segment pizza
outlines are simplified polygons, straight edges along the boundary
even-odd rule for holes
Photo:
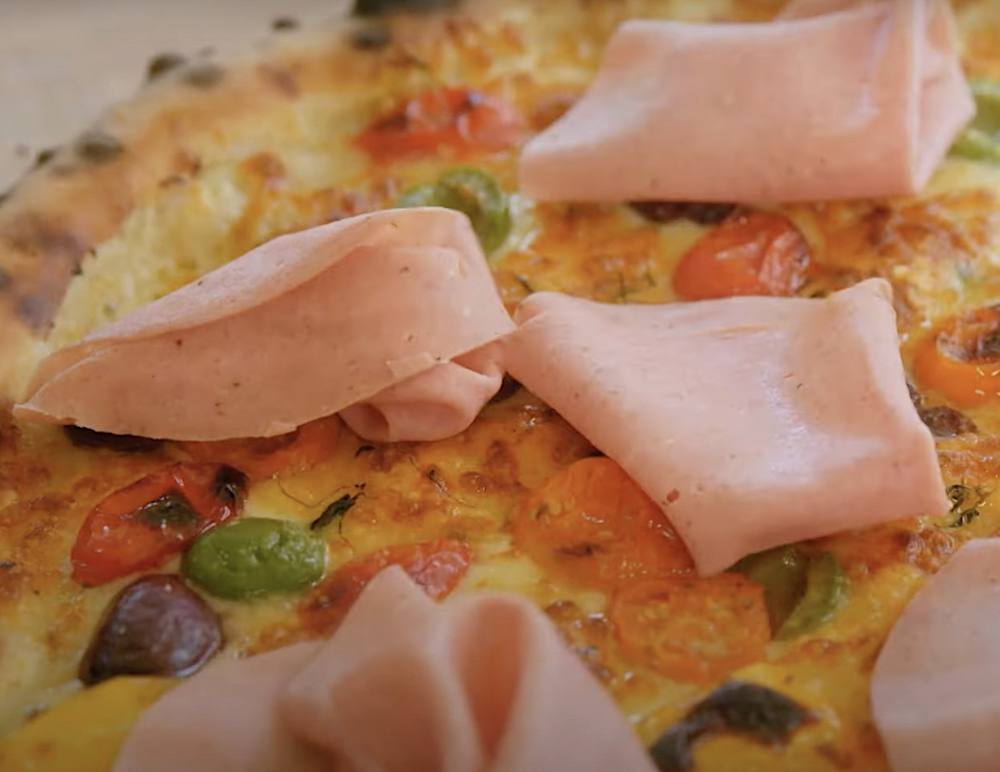
[[[936,641],[927,624],[990,571],[988,541],[996,532],[997,246],[1000,241],[1000,9],[990,0],[951,3],[694,0],[411,3],[358,1],[352,17],[310,30],[285,22],[260,48],[233,60],[155,56],[141,92],[71,143],[46,157],[0,201],[0,768],[109,771],[134,724],[157,699],[218,665],[335,636],[376,575],[395,565],[437,602],[498,590],[529,600],[608,694],[659,770],[915,770],[885,743],[908,732],[872,711],[906,701],[871,688],[876,661],[908,603],[948,563],[923,626],[905,616],[897,629]],[[869,76],[860,32],[889,29],[884,65],[863,92],[885,108],[876,121],[845,120],[846,84]],[[714,67],[722,50],[744,65],[743,86],[726,91]],[[801,116],[843,124],[822,141],[802,133]],[[668,115],[652,96],[669,81],[682,108]],[[962,582],[956,553],[982,556]],[[911,119],[902,89],[931,107]],[[713,119],[717,103],[741,116],[737,125]],[[793,44],[819,58],[782,59]],[[798,28],[818,37],[807,46],[789,36]]]

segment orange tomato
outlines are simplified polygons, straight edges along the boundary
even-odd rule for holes
[[[452,539],[440,539],[425,543],[393,546],[348,562],[339,568],[319,585],[311,590],[298,608],[299,617],[306,628],[321,635],[329,634],[341,623],[353,604],[374,576],[391,565],[398,565],[432,598],[439,600],[450,594],[466,572],[473,559],[472,550],[466,542]]]
[[[761,659],[771,636],[767,609],[762,586],[732,572],[706,578],[682,577],[644,580],[626,585],[615,594],[609,612],[609,618],[618,641],[626,655],[677,681],[703,683],[719,680],[735,669]]]
[[[242,508],[246,486],[246,476],[231,467],[214,464],[187,464],[179,463],[149,475],[105,498],[90,513],[83,523],[71,551],[73,580],[92,586],[103,584],[135,572],[155,567],[187,547],[204,531],[239,514]]]
[[[500,99],[465,88],[434,88],[419,93],[407,99],[387,114],[379,118],[361,133],[357,141],[359,146],[378,161],[390,161],[409,156],[431,154],[443,147],[451,148],[464,155],[477,152],[505,150],[516,141],[522,129],[522,121],[515,111]]]
[[[672,281],[675,292],[684,300],[696,300],[745,295],[789,296],[794,294],[804,285],[810,260],[810,248],[804,237],[789,219],[776,213],[756,211],[737,215],[726,220],[703,237],[684,255],[674,272]]]
[[[1000,307],[984,307],[952,318],[939,325],[922,340],[916,351],[913,364],[913,375],[922,387],[936,391],[959,407],[975,407],[1000,397]]]
[[[550,574],[580,586],[601,589],[638,577],[664,575],[693,570],[691,557],[663,512],[617,463],[605,457],[590,457],[575,462],[533,492],[515,514],[512,524],[513,542]]]
[[[340,419],[335,415],[307,423],[290,433],[276,437],[197,442],[183,442],[177,443],[193,460],[216,463],[222,463],[235,467],[254,479],[270,477],[289,468],[309,468],[329,458],[334,453],[340,429]]]

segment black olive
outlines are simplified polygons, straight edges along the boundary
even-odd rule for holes
[[[374,24],[369,26],[364,26],[357,29],[351,34],[350,41],[353,46],[361,50],[381,50],[390,44],[392,40],[391,30],[386,25]]]
[[[218,83],[224,77],[224,71],[221,66],[213,62],[202,62],[190,66],[183,72],[182,79],[189,84],[201,88],[208,88]]]
[[[173,52],[166,52],[157,55],[150,60],[147,66],[146,75],[147,80],[151,81],[168,72],[174,70],[182,65],[186,62],[186,57],[180,54]]]
[[[655,742],[649,752],[661,772],[685,772],[693,768],[692,749],[698,741],[717,733],[732,732],[769,745],[779,745],[787,742],[793,732],[804,724],[816,720],[816,716],[783,694],[762,686],[746,682],[732,681],[722,685],[693,707],[682,720],[669,727]]]
[[[298,20],[292,17],[287,16],[283,16],[274,19],[271,25],[273,30],[278,31],[290,30],[298,28],[300,25]]]
[[[719,203],[681,202],[659,201],[643,201],[639,202],[631,202],[629,206],[649,221],[664,224],[680,219],[687,219],[702,225],[712,225],[719,224],[733,213],[736,209],[736,204]]]
[[[459,0],[355,0],[352,13],[357,16],[376,16],[390,11],[399,10],[428,11],[437,8],[457,5]]]
[[[62,428],[67,437],[74,446],[86,448],[104,448],[123,453],[148,453],[156,450],[163,444],[162,440],[141,437],[129,435],[120,435],[95,431],[88,428],[71,425],[67,425]]]
[[[223,641],[220,623],[217,615],[202,598],[187,587],[178,575],[160,574],[142,577],[123,589],[110,604],[80,664],[78,677],[86,684],[94,684],[119,675],[167,675],[184,677],[198,671],[220,648]]]
[[[78,139],[76,145],[77,153],[86,160],[99,164],[108,162],[115,159],[123,152],[124,148],[120,141],[113,136],[101,131],[94,130],[87,132]]]

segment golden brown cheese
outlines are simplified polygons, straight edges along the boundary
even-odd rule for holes
[[[235,65],[215,87],[224,99],[182,81],[155,84],[128,110],[108,118],[126,144],[124,154],[94,174],[68,151],[23,183],[0,209],[0,265],[11,278],[2,319],[30,329],[32,319],[9,305],[33,296],[47,300],[48,315],[59,303],[59,285],[81,259],[46,346],[57,347],[199,276],[275,235],[387,205],[409,184],[431,182],[456,161],[447,157],[372,167],[350,140],[403,95],[440,81],[474,87],[507,98],[537,131],[583,90],[596,66],[603,42],[620,19],[644,14],[701,20],[764,20],[781,4],[756,0],[561,1],[490,8],[483,2],[451,20],[399,18],[392,23],[393,42],[378,50],[326,45],[323,31],[273,44],[266,66]],[[377,445],[370,449],[345,430],[333,456],[306,472],[290,470],[252,488],[246,514],[312,521],[329,502],[363,484],[364,492],[330,541],[328,570],[383,547],[444,536],[466,538],[477,558],[458,591],[490,587],[521,592],[542,607],[630,716],[643,743],[651,742],[712,686],[674,681],[623,655],[608,615],[608,594],[550,578],[512,544],[508,522],[529,492],[593,450],[567,423],[525,391],[488,406],[468,432],[440,443]],[[174,445],[144,456],[74,448],[55,427],[11,424],[7,407],[0,431],[0,735],[13,730],[30,714],[60,701],[78,688],[74,673],[98,615],[124,581],[86,590],[69,579],[69,550],[83,517],[104,495],[183,455]],[[768,643],[764,659],[731,674],[780,690],[817,712],[821,720],[797,732],[784,753],[732,736],[708,741],[695,753],[700,769],[885,770],[885,758],[869,714],[868,681],[875,655],[897,616],[924,579],[970,536],[992,535],[1000,526],[996,499],[988,497],[962,527],[950,525],[976,503],[973,497],[946,521],[907,521],[818,540],[802,549],[832,551],[844,568],[851,590],[832,622],[801,638]],[[824,293],[872,275],[886,276],[897,290],[905,359],[933,321],[997,298],[993,262],[1000,234],[1000,169],[950,159],[925,194],[915,199],[781,207],[806,233],[816,268],[804,293]],[[683,220],[657,226],[623,205],[535,204],[515,197],[513,237],[493,261],[494,276],[510,306],[533,290],[554,289],[611,303],[674,301],[670,278],[679,258],[711,228]],[[211,600],[223,619],[227,656],[265,650],[308,636],[294,613],[297,597],[251,603]],[[989,490],[1000,471],[1000,409],[991,403],[967,412],[981,431],[939,441],[946,482]],[[1000,15],[987,0],[956,3],[970,72],[1000,77]],[[515,149],[475,160],[515,192]],[[53,251],[72,257],[64,275],[33,279],[34,262]],[[109,190],[103,217],[88,220],[80,195]],[[33,210],[55,205],[62,231],[29,224]],[[62,172],[60,199],[46,198]],[[168,138],[164,110],[180,128]],[[119,189],[110,184],[123,174],[132,181]],[[216,131],[198,130],[206,117]]]

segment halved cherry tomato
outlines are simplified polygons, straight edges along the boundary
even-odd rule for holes
[[[698,683],[718,680],[737,668],[761,659],[771,635],[763,587],[737,574],[724,573],[711,577],[650,579],[631,583],[620,589],[613,598],[609,614],[616,636],[626,655],[677,681]]]
[[[439,539],[425,543],[393,546],[348,562],[339,568],[319,585],[308,593],[298,610],[303,625],[311,631],[324,635],[338,627],[356,600],[374,576],[391,565],[398,565],[433,599],[440,600],[452,592],[466,572],[473,559],[472,550],[466,542],[452,539]]]
[[[247,479],[244,474],[231,467],[215,464],[193,464],[179,463],[149,475],[105,498],[90,513],[83,524],[71,551],[73,580],[91,586],[103,584],[132,573],[157,566],[192,543],[204,531],[239,514],[244,501]]]
[[[450,147],[461,154],[504,150],[515,142],[522,129],[522,121],[515,111],[500,99],[469,89],[449,87],[428,89],[405,100],[393,110],[378,119],[362,132],[357,141],[359,146],[377,160],[390,161],[409,156],[433,153],[442,147]]]
[[[575,462],[533,492],[515,514],[512,525],[514,543],[550,574],[583,587],[602,589],[639,577],[668,575],[692,570],[693,563],[686,548],[661,510],[615,461],[603,457],[589,457]]]
[[[914,358],[913,369],[915,378],[923,388],[936,391],[959,407],[971,408],[1000,398],[1000,307],[984,307],[947,320],[925,337],[918,347]]]
[[[698,241],[682,258],[673,275],[673,289],[685,301],[745,295],[790,296],[804,285],[810,258],[810,248],[804,237],[791,221],[777,213],[755,211],[730,217]]]
[[[194,461],[226,464],[240,469],[253,479],[266,478],[290,468],[302,469],[309,468],[329,458],[335,450],[340,428],[340,419],[335,415],[307,423],[288,434],[267,438],[249,438],[230,440],[195,442],[191,441],[177,443]]]

